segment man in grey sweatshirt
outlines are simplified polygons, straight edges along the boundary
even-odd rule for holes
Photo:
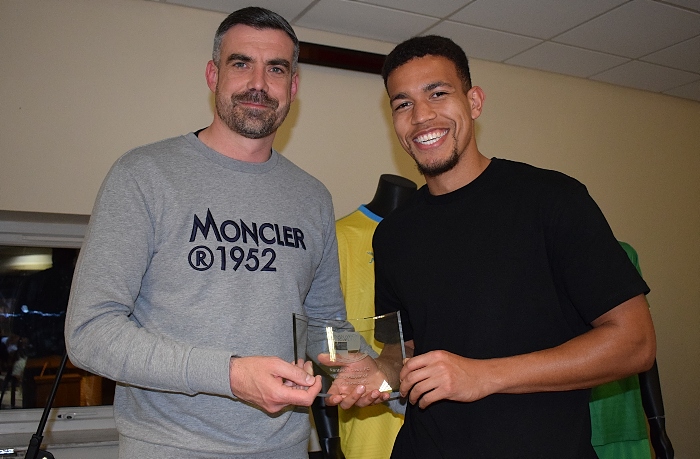
[[[120,458],[306,458],[309,426],[307,408],[321,389],[320,377],[312,377],[310,363],[293,363],[292,313],[303,313],[317,317],[345,318],[345,310],[340,289],[334,217],[330,192],[319,182],[272,149],[273,139],[297,93],[299,42],[288,22],[266,9],[250,7],[234,12],[222,22],[215,36],[213,58],[206,67],[206,82],[215,95],[216,111],[212,124],[203,130],[134,149],[120,158],[111,169],[98,195],[74,279],[65,332],[69,357],[75,365],[118,382],[113,406],[120,437]]]

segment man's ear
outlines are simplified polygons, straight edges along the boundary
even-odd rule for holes
[[[205,76],[209,89],[215,94],[216,90],[218,79],[218,68],[212,59],[207,64],[205,71]]]
[[[295,100],[295,97],[298,90],[299,79],[299,75],[298,71],[292,76],[290,92],[291,93],[290,102]]]
[[[482,89],[478,86],[474,86],[468,91],[467,96],[470,108],[470,114],[472,119],[477,119],[480,115],[483,108],[483,104],[485,100],[485,95]]]

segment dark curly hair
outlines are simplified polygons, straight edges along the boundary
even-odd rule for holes
[[[454,63],[458,74],[464,85],[465,92],[472,87],[468,59],[461,47],[448,38],[435,35],[428,35],[411,38],[401,43],[394,48],[385,59],[381,73],[386,87],[388,77],[391,72],[402,65],[415,58],[420,58],[428,55],[444,57]]]

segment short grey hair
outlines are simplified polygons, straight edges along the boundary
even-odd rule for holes
[[[258,7],[246,7],[233,12],[219,25],[215,35],[212,55],[212,59],[218,68],[220,63],[221,44],[224,36],[229,29],[236,25],[241,24],[249,26],[259,30],[268,29],[281,30],[287,34],[293,42],[294,46],[292,65],[292,73],[296,73],[298,64],[299,52],[299,41],[293,29],[286,19],[274,12],[264,8]]]

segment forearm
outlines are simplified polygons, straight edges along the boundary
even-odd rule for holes
[[[116,312],[116,307],[112,307],[111,312],[89,317],[73,312],[66,321],[66,347],[72,362],[76,365],[89,371],[117,381],[144,388],[191,394],[202,392],[223,395],[230,395],[228,376],[228,363],[231,353],[223,350],[197,348],[150,332],[139,326],[125,315]],[[102,309],[108,309],[108,305],[101,305]]]
[[[594,321],[592,330],[553,348],[509,357],[489,359],[471,359],[440,350],[422,354],[408,360],[401,372],[401,393],[424,408],[436,401],[446,399],[465,402],[472,402],[497,393],[515,394],[573,390],[587,388],[643,371],[652,365],[655,353],[655,341],[653,327],[645,299],[641,295],[614,308]]]
[[[607,314],[596,320],[592,330],[557,347],[532,353],[499,359],[481,361],[494,386],[492,392],[509,393],[521,393],[570,390],[588,388],[647,370],[653,364],[656,346],[653,326],[646,301],[642,295],[620,305],[611,312],[614,321]]]

